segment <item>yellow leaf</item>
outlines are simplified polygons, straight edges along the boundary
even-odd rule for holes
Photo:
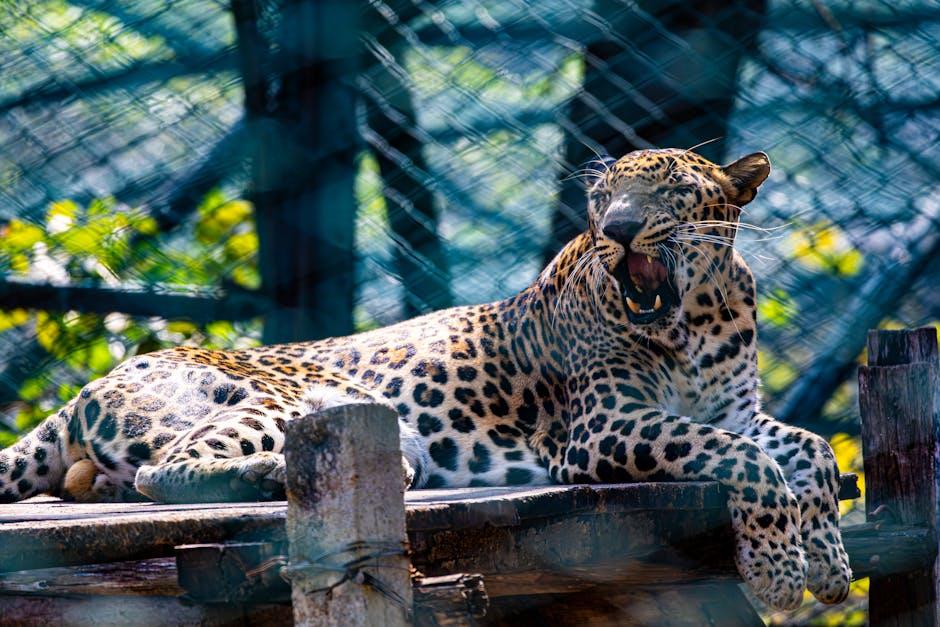
[[[38,312],[36,322],[37,342],[46,350],[52,354],[57,354],[57,348],[56,343],[61,334],[61,330],[57,320],[51,319],[48,315],[43,312]]]
[[[71,199],[64,199],[50,203],[47,213],[47,219],[57,216],[63,216],[72,219],[76,217],[80,209],[79,205]]]
[[[258,272],[254,267],[246,265],[240,265],[232,270],[231,277],[234,282],[240,286],[249,289],[257,289],[260,285],[260,276]]]
[[[833,227],[828,227],[817,231],[814,235],[814,248],[824,255],[831,254],[837,251],[840,246],[841,239],[839,232]]]
[[[770,353],[763,350],[758,350],[758,367],[761,379],[770,392],[780,391],[789,385],[797,378],[798,374],[794,368],[785,362],[777,359]]]
[[[225,251],[227,256],[231,259],[243,259],[255,254],[258,248],[258,236],[253,232],[234,234],[225,243]]]
[[[835,433],[830,440],[830,444],[836,457],[840,470],[845,471],[854,470],[859,468],[862,455],[860,440],[845,433]]]
[[[826,222],[821,222],[793,233],[790,238],[794,259],[806,266],[819,271],[825,271],[843,275],[853,275],[859,272],[864,262],[864,258],[860,251],[854,248],[846,235],[836,226]]]
[[[214,321],[206,324],[205,329],[208,334],[221,338],[228,338],[234,335],[235,331],[234,327],[230,321]]]
[[[22,309],[15,309],[7,312],[0,311],[0,332],[4,331],[23,324],[29,320],[29,315],[27,311]]]
[[[73,228],[61,237],[61,242],[64,248],[71,254],[77,256],[83,256],[99,248],[100,239],[93,229],[86,228]]]
[[[42,382],[37,376],[28,380],[20,387],[19,394],[21,400],[28,401],[33,401],[37,399],[43,394],[44,390]],[[22,430],[29,426],[28,423],[21,425],[21,419],[28,421],[29,417],[28,412],[24,412],[17,416],[17,424]]]
[[[862,451],[859,437],[851,436],[845,433],[835,433],[829,441],[841,472],[855,472],[858,477],[858,484],[862,500],[865,495],[865,478],[862,469]],[[855,508],[860,501],[839,501],[840,515],[844,516]]]
[[[6,233],[3,239],[4,246],[15,251],[23,251],[31,249],[34,244],[44,239],[44,231],[35,225],[16,219],[14,219],[9,222]]]
[[[12,255],[10,263],[11,268],[15,273],[26,274],[29,270],[29,258],[23,253]]]
[[[776,290],[770,295],[759,299],[758,306],[758,314],[761,320],[768,322],[776,326],[785,326],[792,320],[796,313],[796,306],[795,302],[780,290]]]
[[[857,249],[852,249],[841,255],[837,262],[837,266],[838,272],[842,275],[851,276],[857,274],[860,270],[864,262],[862,254]]]
[[[146,235],[153,235],[157,233],[158,227],[156,220],[149,216],[142,218],[136,223],[136,227],[139,232]]]
[[[225,196],[221,190],[217,188],[214,188],[205,195],[198,208],[198,212],[202,216],[208,215],[212,213],[220,206],[226,202]]]
[[[178,320],[174,321],[167,322],[167,331],[181,334],[185,336],[190,336],[198,330],[198,326],[192,322]]]
[[[227,230],[236,225],[242,222],[252,214],[252,204],[244,200],[232,200],[222,205],[215,210],[215,215],[222,228]]]

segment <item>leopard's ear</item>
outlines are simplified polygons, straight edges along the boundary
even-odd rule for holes
[[[743,157],[721,168],[722,173],[727,177],[731,193],[729,200],[738,206],[742,206],[752,201],[756,196],[758,187],[765,181],[771,170],[769,157],[763,152],[756,152]]]

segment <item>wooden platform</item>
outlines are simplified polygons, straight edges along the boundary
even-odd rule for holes
[[[716,482],[555,486],[535,488],[477,488],[415,491],[406,493],[407,525],[414,566],[432,576],[452,572],[484,572],[491,594],[500,592],[499,573],[510,587],[519,574],[537,569],[549,588],[570,588],[570,578],[589,584],[599,563],[616,564],[623,577],[637,560],[644,562],[643,579],[649,581],[651,564],[655,564],[653,579],[735,576],[730,560],[730,530],[724,496]],[[174,547],[185,544],[258,541],[280,543],[285,541],[286,502],[183,505],[144,503],[114,504],[73,504],[46,497],[0,507],[0,572],[146,559],[174,556]],[[853,475],[843,477],[843,499],[859,496]],[[708,568],[704,570],[681,555],[685,546]],[[592,564],[588,572],[578,572],[582,564]],[[725,556],[716,562],[714,553]]]
[[[172,555],[174,547],[182,544],[233,541],[283,541],[287,502],[169,505],[153,503],[75,504],[48,497],[42,497],[0,508],[0,572],[15,570],[129,560]],[[552,518],[651,511],[723,511],[725,499],[716,483],[696,483],[553,486],[534,488],[477,488],[413,491],[405,494],[408,532],[419,537],[432,532],[517,527]]]
[[[413,567],[430,577],[459,573],[481,573],[495,609],[510,607],[523,591],[531,605],[532,594],[551,598],[590,590],[599,598],[612,598],[626,587],[645,589],[684,584],[703,587],[701,604],[714,597],[713,586],[738,580],[732,561],[732,540],[725,496],[717,483],[695,482],[413,491],[406,494],[407,529]],[[174,550],[180,545],[214,543],[265,543],[264,555],[285,554],[286,502],[197,505],[129,504],[76,504],[45,497],[0,508],[0,604],[18,616],[35,611],[41,595],[43,617],[77,610],[76,599],[112,614],[128,607],[168,607],[182,617],[192,610],[181,599],[195,591],[180,584]],[[879,572],[902,572],[923,561],[924,529],[867,524],[843,530],[857,577]],[[269,602],[286,602],[289,589],[281,582],[265,583],[260,595],[229,599],[229,610],[240,616],[289,616],[273,606],[253,605],[260,597]],[[854,475],[843,476],[841,498],[859,497]]]

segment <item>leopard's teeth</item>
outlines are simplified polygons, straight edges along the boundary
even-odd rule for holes
[[[648,255],[646,257],[649,265],[651,265],[653,264],[653,260],[652,256]]]
[[[656,310],[660,309],[662,305],[661,297],[657,293],[653,309]]]
[[[631,311],[635,314],[639,314],[641,310],[640,306],[628,297],[627,296],[626,302]]]

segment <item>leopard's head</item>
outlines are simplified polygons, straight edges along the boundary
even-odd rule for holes
[[[617,318],[625,317],[635,331],[653,337],[660,336],[674,327],[681,318],[683,299],[695,287],[704,284],[730,260],[741,207],[754,199],[758,188],[771,171],[768,156],[761,152],[751,154],[724,166],[717,165],[692,152],[678,149],[634,151],[619,159],[606,159],[593,164],[587,192],[590,235],[594,244],[593,251],[609,279],[599,288],[607,291],[611,301],[623,307]]]

